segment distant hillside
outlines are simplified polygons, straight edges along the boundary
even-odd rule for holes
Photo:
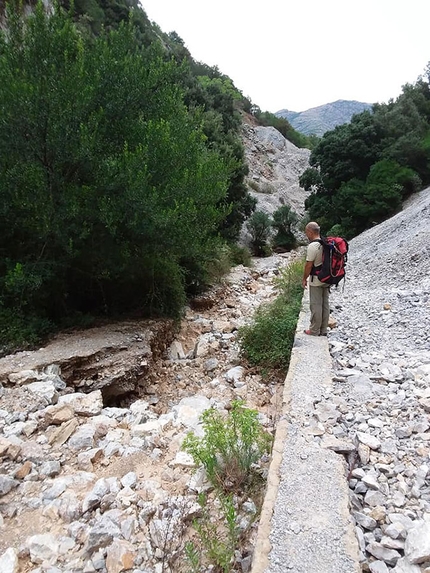
[[[300,112],[296,112],[285,109],[279,111],[274,115],[287,119],[294,129],[306,135],[313,135],[322,136],[325,132],[333,129],[338,125],[347,123],[351,120],[352,116],[372,107],[371,104],[355,101],[339,100],[334,102],[326,104]]]

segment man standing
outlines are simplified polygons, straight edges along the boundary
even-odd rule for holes
[[[306,261],[302,283],[304,289],[306,288],[309,280],[309,296],[311,317],[309,329],[304,331],[307,335],[322,336],[327,336],[327,331],[329,316],[329,286],[320,282],[316,276],[312,274],[313,268],[322,264],[322,260],[323,248],[320,242],[320,226],[315,222],[311,222],[306,225],[305,233],[310,242],[307,248]]]

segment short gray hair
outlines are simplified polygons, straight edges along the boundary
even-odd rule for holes
[[[306,228],[316,233],[319,233],[320,231],[320,226],[315,222],[309,222],[306,226]]]

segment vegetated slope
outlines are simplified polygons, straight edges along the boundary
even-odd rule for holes
[[[18,8],[8,16],[9,32],[0,34],[2,46],[0,93],[5,120],[1,125],[0,173],[5,209],[0,209],[0,227],[9,231],[1,237],[0,292],[0,337],[8,349],[33,344],[52,331],[81,321],[81,316],[110,317],[136,311],[144,316],[176,313],[170,302],[177,301],[178,314],[188,296],[211,281],[212,262],[217,252],[224,253],[222,239],[234,241],[239,234],[242,222],[251,214],[254,203],[243,181],[247,171],[240,135],[240,105],[246,105],[230,79],[202,64],[195,74],[183,61],[181,40],[170,37],[173,46],[151,40],[144,11],[128,22],[127,1],[110,2],[101,20],[94,19],[93,35],[80,31],[87,19],[82,9],[76,19],[68,12],[57,10],[47,13],[41,5],[24,21]],[[24,278],[20,285],[9,277],[17,272]],[[197,244],[203,247],[199,254],[186,252]],[[191,224],[190,230],[181,236],[181,223]],[[174,285],[178,294],[160,295]],[[20,173],[19,183],[11,173]],[[27,58],[14,57],[24,51]],[[98,35],[96,23],[101,23],[101,31]],[[172,253],[179,245],[178,258]],[[169,229],[175,236],[168,240]],[[26,122],[22,123],[24,105]],[[17,187],[22,194],[17,201]]]
[[[300,112],[296,112],[285,109],[276,112],[276,117],[285,117],[296,130],[306,135],[313,135],[321,136],[327,131],[334,129],[338,125],[348,123],[354,115],[372,107],[369,103],[360,102],[353,100],[337,100],[337,101],[323,105]]]

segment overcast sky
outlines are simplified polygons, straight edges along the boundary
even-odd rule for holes
[[[218,0],[211,2],[200,0],[140,0],[150,20],[155,21],[164,32],[176,31],[184,41],[194,59],[212,66],[217,65],[221,72],[229,76],[241,91],[263,110],[274,112],[284,109],[301,111],[340,99],[355,100],[371,103],[385,102],[400,95],[402,85],[415,82],[430,60],[430,0]]]

